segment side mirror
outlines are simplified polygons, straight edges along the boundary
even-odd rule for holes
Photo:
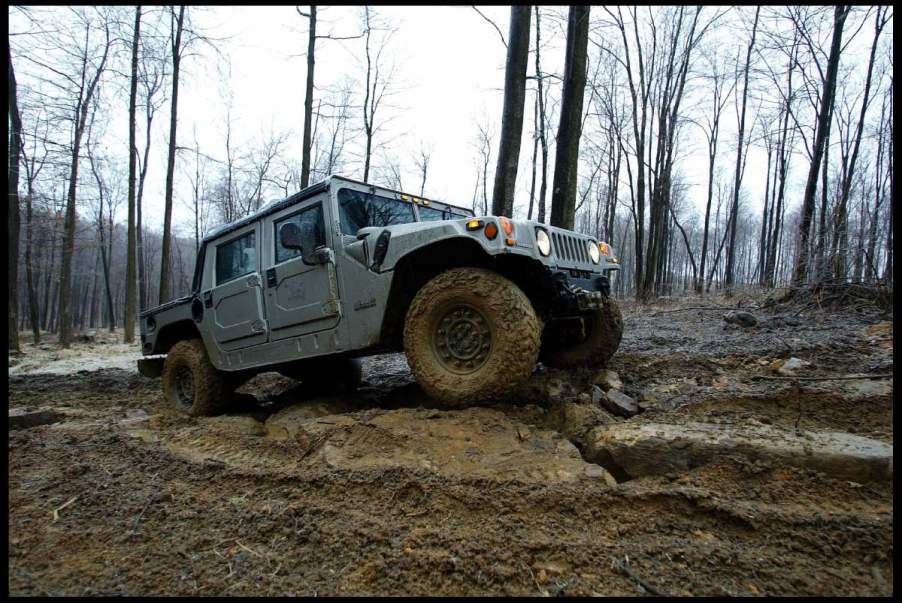
[[[297,224],[289,222],[280,226],[279,233],[280,244],[283,248],[290,249],[302,250],[301,230]]]
[[[279,238],[281,246],[287,249],[295,249],[300,251],[303,256],[311,256],[313,263],[317,263],[316,258],[313,252],[317,246],[318,239],[315,225],[307,222],[299,224],[288,222],[280,227],[279,232]],[[310,264],[305,257],[302,261],[306,264]]]

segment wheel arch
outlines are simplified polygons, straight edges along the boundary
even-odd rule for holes
[[[194,321],[190,320],[181,320],[163,326],[154,341],[153,354],[165,354],[179,341],[196,338],[201,340],[201,336]]]
[[[466,237],[456,237],[435,242],[417,249],[405,255],[396,264],[383,319],[381,337],[383,344],[393,349],[401,350],[405,315],[414,297],[420,288],[440,273],[452,268],[467,267],[487,268],[496,272],[512,281],[525,292],[539,316],[543,317],[547,304],[547,296],[543,294],[542,283],[546,268],[542,263],[525,255],[513,254],[489,255],[478,242]]]

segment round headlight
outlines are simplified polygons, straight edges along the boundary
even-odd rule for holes
[[[536,228],[536,243],[541,255],[546,256],[550,255],[551,249],[551,241],[547,233],[544,229]]]
[[[598,245],[593,241],[588,241],[587,244],[588,249],[588,253],[593,263],[598,264],[600,259],[600,253]]]

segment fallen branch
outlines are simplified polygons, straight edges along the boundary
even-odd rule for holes
[[[69,500],[61,506],[53,510],[52,514],[54,523],[59,519],[59,512],[73,503],[77,500],[78,496],[75,496]]]
[[[654,595],[667,597],[669,594],[655,587],[639,576],[630,568],[628,564],[616,561],[613,564],[616,569],[618,569],[634,580],[647,591]]]
[[[258,557],[263,557],[265,556],[251,549],[236,539],[235,541],[238,546],[254,555]]]
[[[691,307],[687,307],[669,310],[663,310],[652,313],[651,316],[656,316],[662,314],[682,311],[691,310],[720,310],[735,309],[730,306],[693,306]]]
[[[848,375],[833,377],[788,377],[761,375],[751,377],[755,379],[782,380],[797,381],[819,381],[842,380],[855,380],[882,379],[893,378],[893,374],[880,374],[876,375],[861,375],[863,376]]]

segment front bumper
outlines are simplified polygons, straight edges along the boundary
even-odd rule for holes
[[[546,287],[551,297],[550,307],[552,316],[566,316],[584,313],[602,307],[604,298],[610,296],[610,279],[604,275],[574,275],[571,271],[563,270],[547,270],[546,275]]]

